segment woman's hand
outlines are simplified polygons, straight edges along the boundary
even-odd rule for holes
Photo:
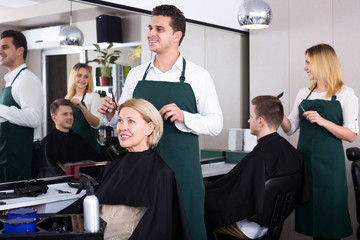
[[[74,97],[71,101],[74,107],[79,108],[82,112],[85,118],[89,125],[95,128],[99,127],[100,121],[100,119],[94,115],[83,105],[79,99],[75,98]]]
[[[307,111],[303,113],[303,116],[307,118],[306,119],[312,123],[316,123],[320,126],[324,126],[326,120],[319,115],[317,111]]]
[[[323,127],[331,133],[336,137],[342,140],[346,141],[351,142],[355,141],[357,134],[352,131],[348,128],[338,125],[330,121],[325,119],[319,115],[317,111],[307,111],[303,113],[303,116],[307,118],[306,119],[312,123],[315,123],[322,127]]]
[[[74,99],[71,99],[71,101],[74,107],[81,109],[83,107],[84,107],[80,100],[76,98],[72,98]]]

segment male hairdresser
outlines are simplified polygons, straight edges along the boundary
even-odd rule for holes
[[[25,37],[21,32],[13,30],[7,30],[2,33],[0,37],[0,65],[7,67],[9,72],[4,76],[5,84],[0,97],[0,182],[24,180],[36,175],[36,171],[32,172],[32,166],[35,171],[41,162],[41,153],[39,141],[40,135],[36,128],[40,127],[42,120],[44,100],[43,88],[40,81],[31,71],[27,69],[25,62],[27,54],[27,42]],[[33,154],[39,158],[35,157],[33,162]]]
[[[179,51],[179,47],[185,35],[186,25],[186,20],[182,12],[173,5],[162,5],[154,8],[152,13],[153,17],[148,27],[149,29],[147,37],[150,50],[156,54],[152,60],[131,70],[128,75],[125,84],[124,89],[119,101],[121,103],[130,98],[143,98],[154,104],[164,119],[164,134],[156,150],[164,160],[174,171],[180,187],[181,193],[193,240],[201,240],[206,239],[204,220],[204,188],[200,164],[198,135],[205,135],[216,136],[221,132],[223,125],[223,118],[215,87],[209,72],[184,58]],[[109,120],[114,117],[115,104],[108,96],[99,111],[107,116]]]

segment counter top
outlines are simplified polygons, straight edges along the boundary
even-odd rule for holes
[[[0,211],[12,209],[22,207],[33,207],[37,209],[39,213],[54,213],[59,211],[74,202],[79,198],[83,196],[87,191],[83,190],[78,194],[76,194],[77,190],[76,188],[72,188],[66,183],[59,183],[55,184],[49,184],[47,193],[38,195],[37,197],[23,197],[10,199],[6,199],[0,200],[7,204],[0,205]],[[59,193],[58,189],[59,190],[70,192],[71,193]]]
[[[221,162],[215,162],[217,163],[202,164],[201,166],[202,170],[203,178],[215,176],[223,175],[229,172],[236,164]]]

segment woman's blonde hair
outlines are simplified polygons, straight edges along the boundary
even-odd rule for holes
[[[163,132],[163,121],[161,116],[158,110],[149,102],[143,99],[129,99],[120,105],[119,110],[118,108],[118,113],[120,113],[121,109],[126,108],[124,107],[129,107],[135,110],[140,113],[143,119],[148,123],[152,122],[154,125],[154,129],[152,133],[148,136],[148,144],[150,148],[155,148],[157,145],[162,136]]]
[[[330,97],[340,91],[344,83],[343,78],[340,61],[338,59],[334,49],[330,45],[324,44],[321,44],[313,46],[305,51],[309,58],[314,71],[315,78],[321,78],[324,82],[327,88],[326,97]],[[316,81],[310,87],[311,90],[314,86],[315,88]]]
[[[76,93],[76,88],[75,81],[78,71],[82,68],[86,69],[88,73],[88,84],[85,91],[88,93],[91,92],[93,92],[94,88],[93,78],[91,68],[86,64],[82,63],[78,63],[74,65],[70,73],[68,81],[68,92],[67,94],[69,99],[71,100]]]

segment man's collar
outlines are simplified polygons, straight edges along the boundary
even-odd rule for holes
[[[175,66],[177,68],[181,71],[182,71],[183,63],[183,57],[181,53],[180,53],[178,58],[175,63],[172,67],[172,71],[173,70]],[[154,64],[154,60],[155,62],[156,54],[152,59],[151,61],[150,68],[156,69],[156,70],[160,71]]]
[[[25,62],[24,64],[22,64],[16,68],[12,71],[7,73],[4,77],[5,81],[10,81],[14,80],[15,76],[19,73],[19,71],[25,67],[26,67],[26,66]]]

